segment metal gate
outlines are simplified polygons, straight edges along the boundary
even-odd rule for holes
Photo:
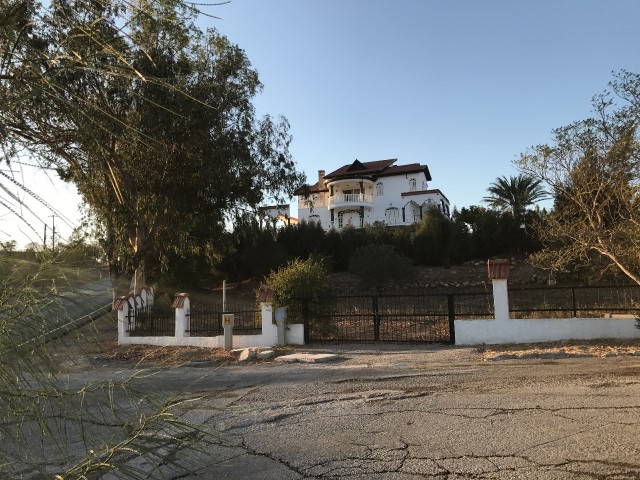
[[[127,330],[131,336],[175,336],[175,311],[169,307],[153,306],[146,306],[135,308],[130,305],[127,314]]]
[[[493,305],[490,291],[479,293],[449,294],[360,295],[325,298],[326,308],[322,309],[323,313],[313,315],[314,309],[307,306],[303,308],[303,320],[305,324],[305,341],[359,341],[455,343],[455,335],[454,322],[456,318],[486,317],[493,315]]]
[[[224,310],[221,303],[200,304],[194,303],[191,307],[188,313],[189,319],[189,331],[190,336],[206,337],[223,335],[224,331],[222,323],[222,317],[223,313],[230,313],[234,314],[234,335],[256,335],[262,333],[262,323],[261,312],[254,299],[247,300],[239,300],[228,302]]]

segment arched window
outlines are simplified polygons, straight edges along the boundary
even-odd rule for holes
[[[338,228],[341,228],[345,226],[361,226],[361,223],[359,215],[359,211],[355,210],[346,210],[338,212]]]
[[[321,220],[319,215],[315,214],[309,216],[309,223],[316,223],[317,225],[321,225]]]
[[[376,185],[376,195],[383,195],[383,184],[380,182],[379,181]]]
[[[409,191],[415,191],[416,189],[416,183],[417,183],[415,178],[411,178],[413,179],[409,179]]]
[[[388,224],[395,224],[399,222],[400,217],[400,213],[398,208],[396,207],[390,207],[385,210],[385,222]]]

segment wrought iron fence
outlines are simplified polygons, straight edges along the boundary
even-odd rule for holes
[[[134,308],[130,306],[127,315],[127,330],[130,336],[175,336],[175,310],[168,307],[155,306],[149,307]]]
[[[262,333],[262,323],[261,312],[254,299],[236,299],[238,300],[228,301],[224,310],[222,302],[206,303],[194,303],[188,311],[190,327],[188,331],[191,336],[217,336],[223,334],[222,317],[223,313],[229,313],[234,314],[234,326],[233,331],[234,335],[257,335]]]
[[[418,342],[455,342],[454,319],[459,318],[490,318],[493,314],[493,304],[490,292],[474,293],[450,294],[443,293],[431,294],[358,295],[325,297],[316,301],[323,304],[325,308],[319,309],[321,313],[313,313],[314,308],[309,308],[310,299],[297,299],[305,305],[302,309],[305,326],[305,341],[369,341]]]
[[[640,310],[640,287],[632,285],[624,286],[597,286],[567,287],[555,286],[531,288],[509,288],[509,309],[511,318],[549,318],[577,317],[593,318],[602,317],[605,313],[618,314],[628,314],[632,316]]]

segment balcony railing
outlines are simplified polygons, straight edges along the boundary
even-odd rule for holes
[[[373,204],[373,195],[369,194],[337,194],[329,197],[329,208],[333,208],[331,207],[342,204]]]

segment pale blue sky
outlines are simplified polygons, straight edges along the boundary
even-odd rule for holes
[[[319,169],[332,170],[357,158],[364,161],[398,157],[398,163],[427,163],[433,177],[432,188],[440,188],[456,207],[480,204],[489,184],[499,176],[517,174],[511,162],[531,145],[550,142],[552,129],[589,116],[591,97],[605,89],[614,69],[640,69],[640,1],[632,0],[445,1],[425,0],[234,0],[229,4],[206,10],[220,16],[221,20],[205,20],[245,50],[265,86],[255,105],[260,113],[284,114],[291,122],[292,153],[313,184]]]
[[[255,103],[259,113],[283,114],[290,121],[293,142],[290,150],[313,184],[319,168],[330,171],[357,158],[366,161],[398,157],[398,163],[427,163],[433,177],[431,187],[441,189],[455,207],[480,204],[489,184],[499,176],[517,174],[511,162],[531,145],[550,141],[552,129],[589,116],[591,97],[605,89],[615,70],[640,71],[640,0],[538,0],[532,1],[472,0],[233,0],[230,4],[202,8],[221,19],[201,18],[200,26],[213,26],[245,50],[265,86]],[[27,172],[24,180],[71,217],[76,210],[77,197],[58,184]],[[0,210],[0,240],[15,238],[25,241],[15,217]],[[34,234],[24,231],[34,241]]]

